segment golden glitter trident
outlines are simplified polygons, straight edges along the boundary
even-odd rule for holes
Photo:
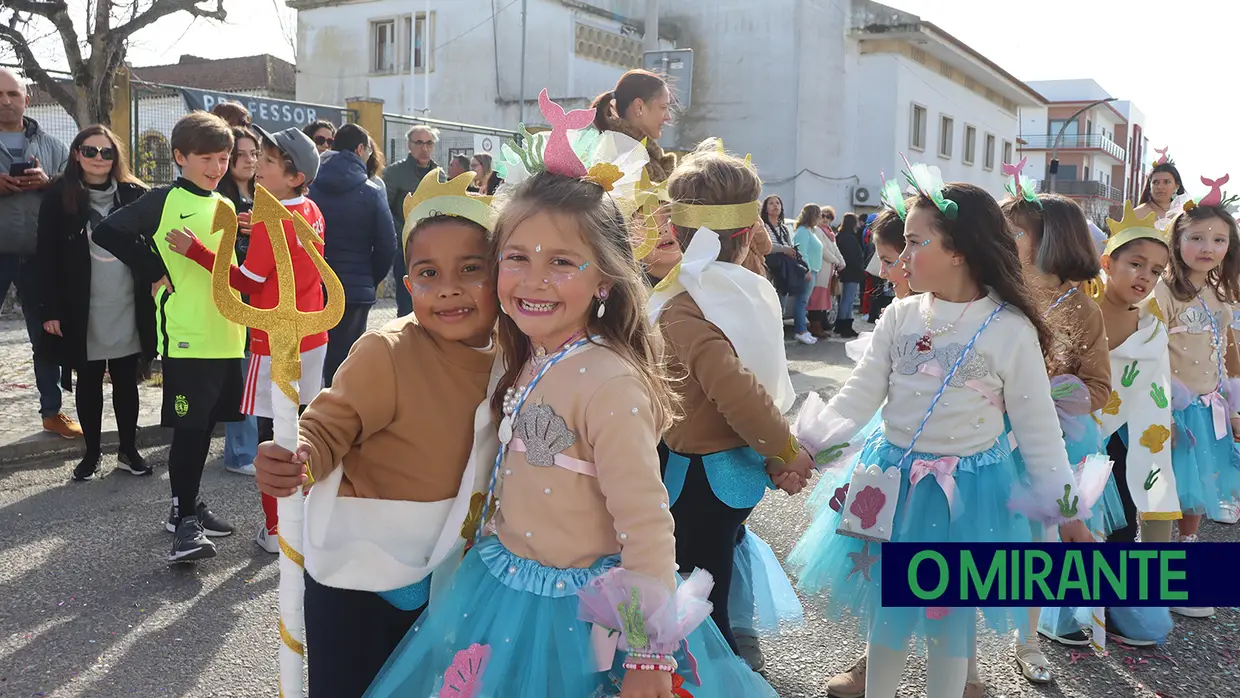
[[[272,398],[276,445],[291,451],[297,450],[297,410],[301,397],[293,384],[301,378],[300,346],[302,338],[327,331],[336,325],[343,316],[345,301],[343,285],[315,246],[323,242],[302,216],[290,212],[270,192],[256,185],[252,222],[264,225],[272,249],[279,297],[276,308],[260,309],[244,303],[230,285],[231,253],[237,237],[237,215],[224,200],[217,204],[211,231],[222,231],[212,271],[213,301],[222,316],[243,326],[265,331],[268,335],[271,354],[271,384],[277,387],[287,402]],[[279,632],[283,645],[280,655],[280,697],[301,696],[303,692],[304,632],[304,558],[302,554],[303,494],[299,488],[294,494],[277,500],[279,526],[280,568],[280,617]],[[291,221],[297,239],[318,270],[328,293],[324,310],[305,312],[298,310],[295,277],[288,240],[282,224]]]
[[[315,247],[323,241],[302,217],[289,211],[271,193],[256,184],[252,221],[265,227],[272,248],[279,292],[279,301],[274,309],[259,309],[244,303],[239,292],[230,287],[230,254],[226,254],[235,244],[237,233],[237,215],[223,200],[217,204],[212,229],[223,231],[212,271],[213,300],[222,315],[231,322],[268,333],[271,353],[271,378],[294,405],[300,404],[299,394],[291,384],[301,377],[300,346],[302,338],[330,330],[342,319],[345,303],[344,286]],[[321,311],[302,312],[296,306],[296,286],[290,251],[283,225],[283,221],[291,221],[298,240],[318,270],[326,288],[327,306]]]

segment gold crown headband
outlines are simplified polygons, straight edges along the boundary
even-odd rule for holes
[[[1150,239],[1161,243],[1170,248],[1170,230],[1158,230],[1155,225],[1156,214],[1152,212],[1141,218],[1137,218],[1133,204],[1129,201],[1125,203],[1122,219],[1118,221],[1108,218],[1108,226],[1110,230],[1110,235],[1105,246],[1103,255],[1108,256],[1121,246],[1135,240],[1142,239]]]
[[[671,222],[680,227],[694,229],[705,227],[715,231],[748,228],[758,222],[762,203],[757,200],[739,204],[717,205],[690,204],[675,202],[671,203]]]
[[[446,215],[460,217],[476,223],[489,231],[493,231],[498,213],[490,206],[494,197],[469,195],[467,190],[474,177],[473,172],[466,172],[447,182],[439,182],[441,170],[437,167],[424,176],[416,191],[406,196],[404,203],[405,223],[402,233],[402,247],[406,245],[413,229],[421,220],[436,215]]]

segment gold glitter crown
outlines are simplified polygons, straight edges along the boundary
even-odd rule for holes
[[[694,204],[673,202],[671,208],[671,222],[680,227],[694,229],[705,227],[715,231],[748,228],[758,222],[761,209],[761,202],[756,200],[739,204],[716,205]],[[716,153],[726,154],[722,139],[716,139]],[[751,154],[747,154],[744,159],[746,166],[753,167]]]
[[[1151,239],[1170,247],[1170,238],[1169,231],[1160,230],[1155,226],[1156,214],[1152,212],[1144,217],[1138,218],[1131,202],[1126,200],[1122,219],[1118,221],[1108,218],[1108,223],[1110,234],[1104,250],[1104,256],[1108,256],[1121,246],[1135,240],[1142,239]]]
[[[418,222],[434,215],[447,215],[461,217],[476,223],[489,231],[493,231],[497,213],[490,205],[494,197],[470,195],[467,190],[474,177],[474,173],[466,172],[447,182],[440,182],[441,168],[435,168],[425,175],[415,192],[407,195],[404,202],[405,224],[402,233],[402,246],[407,244],[409,235]]]

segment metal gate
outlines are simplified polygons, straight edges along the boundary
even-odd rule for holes
[[[433,129],[438,135],[432,158],[438,165],[446,170],[450,159],[459,155],[469,157],[478,152],[488,152],[498,154],[501,144],[518,138],[518,133],[510,130],[432,119],[390,114],[384,114],[383,148],[387,162],[391,164],[408,156],[407,133],[415,126],[425,126]]]
[[[172,130],[178,120],[190,112],[180,86],[147,83],[134,80],[131,84],[131,135],[130,146],[131,168],[138,178],[152,186],[170,183],[176,176],[176,168],[170,144]],[[356,110],[336,106],[316,105],[321,113],[333,111],[339,114],[341,123],[356,123]],[[236,95],[239,101],[247,100],[248,96]]]

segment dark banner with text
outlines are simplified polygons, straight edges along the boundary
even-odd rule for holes
[[[877,553],[882,576],[882,605],[891,607],[1126,606],[1240,607],[1240,585],[1219,570],[1231,564],[1240,552],[1240,545],[1227,543],[1160,544],[951,544],[885,543]]]
[[[186,88],[179,88],[190,110],[210,111],[218,104],[224,102],[236,102],[246,107],[254,123],[271,132],[277,131],[292,127],[301,128],[317,120],[326,120],[339,127],[343,123],[341,109],[267,98]]]

